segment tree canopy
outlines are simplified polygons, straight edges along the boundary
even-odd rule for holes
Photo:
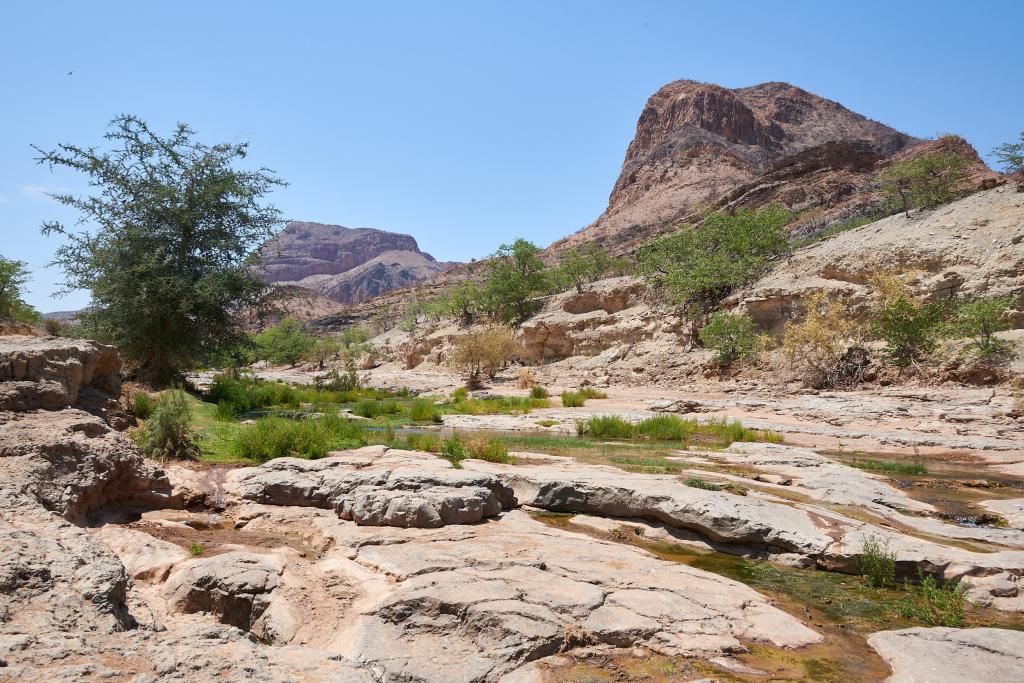
[[[92,195],[53,194],[55,200],[80,212],[83,230],[70,229],[58,222],[43,223],[43,233],[64,235],[66,243],[58,248],[54,263],[64,269],[66,290],[88,289],[93,297],[85,321],[106,340],[117,345],[144,379],[160,384],[173,381],[184,368],[237,344],[244,335],[236,315],[242,310],[264,307],[267,287],[260,276],[258,248],[281,222],[279,210],[263,201],[274,187],[285,184],[267,169],[239,170],[234,164],[247,156],[248,143],[202,144],[195,139],[195,131],[181,123],[165,138],[138,117],[123,114],[114,119],[104,137],[112,150],[63,144],[48,152],[37,147],[39,163],[79,171],[87,176]]]
[[[699,226],[685,226],[677,232],[643,246],[637,252],[639,272],[655,287],[661,289],[689,319],[699,318],[711,312],[724,297],[766,271],[771,260],[788,250],[784,226],[792,219],[792,214],[778,205],[757,210],[741,209],[733,215],[718,213],[707,215]]]
[[[30,275],[24,262],[10,259],[0,256],[0,319],[7,318],[21,322],[35,323],[39,321],[40,315],[37,311],[23,300],[23,288]]]
[[[517,239],[514,243],[502,245],[491,257],[489,264],[490,270],[483,295],[486,301],[486,306],[506,322],[521,322],[537,311],[536,297],[545,292],[547,285],[546,266],[540,258],[540,249],[534,244],[524,239]]]

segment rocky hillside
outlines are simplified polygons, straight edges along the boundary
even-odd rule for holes
[[[353,229],[342,226],[308,222],[291,222],[263,248],[265,274],[268,282],[305,287],[342,304],[357,303],[391,290],[413,284],[448,268],[451,264],[437,261],[429,254],[421,251],[413,236],[368,228]]]
[[[835,221],[858,215],[876,199],[871,184],[876,173],[892,160],[932,151],[937,147],[950,148],[976,161],[972,181],[995,176],[967,143],[953,135],[936,141],[922,141],[867,118],[832,101],[785,83],[769,83],[731,90],[714,84],[683,80],[667,84],[649,99],[637,123],[636,135],[627,149],[621,172],[612,191],[607,209],[593,224],[551,246],[555,253],[573,245],[599,240],[622,251],[693,215],[702,208],[725,209],[760,206],[777,202],[803,213],[792,229],[796,232],[813,232]]]

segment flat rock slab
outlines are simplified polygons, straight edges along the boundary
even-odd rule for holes
[[[335,510],[342,519],[351,520],[361,525],[434,528],[452,524],[471,524],[493,516],[516,505],[512,490],[495,476],[486,473],[455,469],[446,461],[429,454],[376,447],[366,447],[313,461],[282,457],[255,469],[241,472],[234,483],[241,498],[266,504],[316,507]]]
[[[868,638],[868,642],[891,666],[893,674],[887,679],[888,683],[1018,683],[1024,679],[1024,632],[1011,630],[991,628],[957,629],[953,628],[911,628],[902,630],[877,632]]]

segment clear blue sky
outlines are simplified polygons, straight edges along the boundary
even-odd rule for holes
[[[82,307],[89,300],[85,292],[51,300],[61,273],[46,268],[56,243],[37,231],[42,220],[74,218],[41,193],[51,188],[82,189],[81,179],[34,165],[31,145],[99,144],[108,119],[119,113],[136,113],[166,132],[177,121],[189,122],[206,142],[249,140],[252,164],[270,166],[291,184],[273,197],[287,217],[408,232],[439,259],[463,260],[487,254],[503,242],[521,235],[544,245],[591,222],[603,209],[645,99],[667,81],[686,77],[735,87],[776,80],[791,82],[918,137],[959,132],[984,154],[1024,129],[1024,72],[1020,54],[1024,2],[729,2],[716,9],[707,2],[372,2],[53,2],[12,0],[0,6],[4,35],[0,45],[0,255],[27,261],[34,272],[29,302],[44,311]]]

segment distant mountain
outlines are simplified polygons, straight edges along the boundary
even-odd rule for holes
[[[264,273],[268,282],[303,287],[319,293],[338,303],[351,304],[358,303],[388,291],[411,285],[445,270],[455,264],[436,261],[431,255],[421,251],[413,236],[369,228],[355,228],[310,222],[291,222],[263,247]]]
[[[948,147],[973,159],[976,165],[973,181],[992,175],[969,144],[954,136],[925,142],[856,113],[839,104],[786,83],[775,82],[735,89],[683,79],[663,86],[649,99],[641,115],[605,212],[592,224],[550,246],[553,254],[584,242],[599,241],[621,252],[696,216],[702,209],[725,210],[778,203],[803,213],[790,230],[810,233],[838,220],[858,215],[877,198],[872,186],[877,172],[893,160]]]

